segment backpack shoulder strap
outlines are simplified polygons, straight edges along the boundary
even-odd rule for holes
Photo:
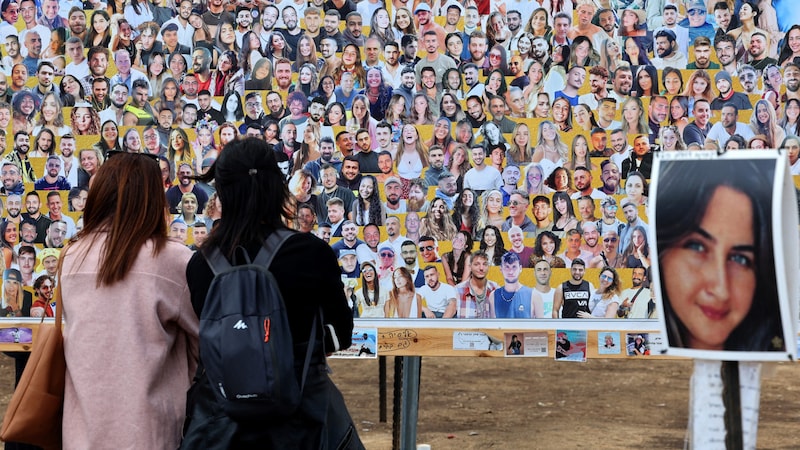
[[[276,230],[267,238],[263,246],[259,251],[253,263],[253,264],[269,268],[274,257],[287,239],[296,233],[288,229],[285,228]]]
[[[212,248],[202,248],[201,252],[210,268],[215,276],[224,271],[228,270],[232,267],[229,261],[223,255],[218,247],[214,247]]]

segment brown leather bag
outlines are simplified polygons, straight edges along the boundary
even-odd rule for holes
[[[47,449],[60,449],[62,442],[62,424],[66,366],[62,328],[62,306],[60,278],[54,294],[55,306],[55,323],[41,323],[35,336],[29,360],[7,408],[0,432],[1,440],[35,445]]]

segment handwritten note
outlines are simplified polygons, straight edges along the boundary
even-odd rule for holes
[[[725,450],[726,429],[724,421],[725,409],[722,396],[723,390],[723,382],[721,376],[721,361],[696,360],[691,381],[690,399],[690,423],[689,427],[691,438],[692,448],[712,450],[716,449]],[[757,433],[759,408],[761,363],[739,362],[739,369],[743,442],[745,449],[755,449]]]

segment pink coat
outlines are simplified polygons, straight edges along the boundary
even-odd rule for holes
[[[63,267],[62,283],[65,325],[64,334],[67,366],[63,429],[64,449],[114,448],[119,449],[171,449],[179,446],[185,410],[186,392],[196,369],[199,321],[192,307],[184,270],[193,252],[183,245],[171,240],[156,258],[152,256],[150,244],[146,245],[138,255],[131,271],[122,282],[109,286],[96,287],[96,274],[104,237],[100,234],[82,239],[69,248]]]

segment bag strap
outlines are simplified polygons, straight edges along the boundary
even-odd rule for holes
[[[268,269],[271,264],[273,259],[288,238],[294,235],[296,233],[291,230],[284,228],[282,229],[278,229],[269,235],[253,262],[256,265],[262,265]]]
[[[300,382],[300,393],[302,394],[304,390],[305,383],[310,366],[311,359],[315,345],[316,330],[318,321],[320,321],[321,317],[321,307],[320,311],[314,316],[304,362],[302,374]],[[324,347],[324,335],[323,337],[323,349]]]
[[[636,299],[643,290],[644,288],[644,284],[642,284],[642,285],[639,289],[635,294],[631,300],[631,301],[629,302],[634,303]]]

